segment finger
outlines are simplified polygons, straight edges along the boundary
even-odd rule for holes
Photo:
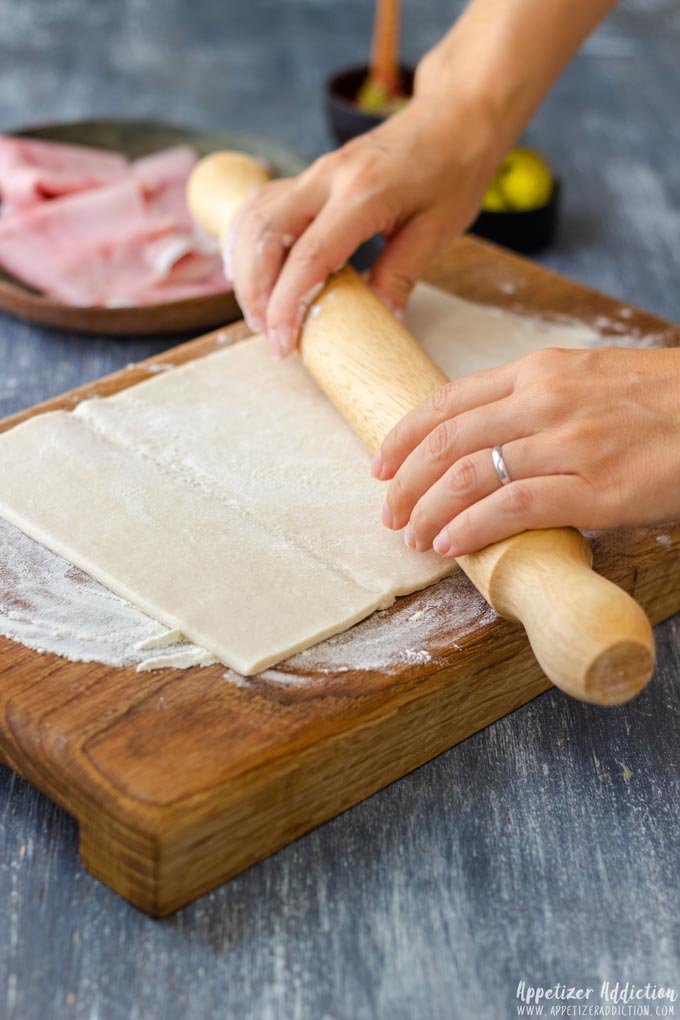
[[[501,488],[501,482],[493,463],[491,447],[460,458],[423,494],[413,508],[404,536],[405,543],[418,551],[425,551],[431,548],[434,540],[443,528],[463,511]],[[543,436],[531,436],[503,444],[502,450],[503,457],[511,478],[515,481],[555,474],[563,469],[561,452],[559,448],[546,443]]]
[[[404,417],[391,431],[381,445],[372,465],[373,475],[382,480],[388,480],[394,476],[408,455],[440,424],[470,410],[499,401],[512,393],[517,373],[516,362],[478,372],[453,381],[436,391]]]
[[[433,544],[434,549],[443,555],[458,557],[475,552],[493,543],[526,530],[550,527],[577,526],[585,521],[583,509],[592,501],[592,489],[582,477],[574,474],[560,474],[515,481],[495,491],[485,498],[469,507],[452,520],[436,537]]]
[[[255,206],[265,207],[279,193],[290,186],[290,179],[276,179],[259,186],[254,187],[243,200],[241,205],[234,214],[230,225],[225,235],[221,238],[223,263],[225,275],[229,282],[233,284],[234,280],[234,266],[235,242],[242,226],[247,220]]]
[[[330,274],[340,268],[360,245],[380,230],[379,212],[359,205],[351,210],[344,203],[330,199],[293,246],[273,290],[267,311],[267,332],[284,353],[288,353],[294,348],[306,311]]]
[[[387,306],[401,321],[405,321],[405,310],[409,294],[438,246],[441,231],[437,222],[431,217],[420,215],[411,220],[388,239],[387,244],[374,264],[370,276],[370,285]]]
[[[251,328],[262,332],[266,325],[266,311],[270,296],[289,250],[319,209],[319,198],[312,190],[302,191],[295,187],[294,181],[272,181],[252,197],[236,219],[226,243],[225,260],[229,262],[236,295]]]
[[[222,242],[222,251],[224,271],[226,277],[240,296],[240,302],[244,316],[252,328],[260,326],[252,298],[248,291],[248,282],[243,271],[248,268],[247,250],[256,243],[254,224],[261,222],[266,210],[270,209],[279,196],[285,193],[290,187],[290,180],[276,180],[254,190],[236,213],[229,229]],[[239,273],[236,267],[238,253],[243,256],[239,261]]]
[[[530,415],[511,396],[494,403],[473,409],[446,420],[437,425],[407,457],[388,486],[383,519],[386,524],[398,530],[407,523],[417,502],[447,471],[451,465],[463,458],[493,445],[498,436],[505,436],[508,442],[531,433]]]

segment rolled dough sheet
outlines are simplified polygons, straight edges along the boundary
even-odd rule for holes
[[[430,584],[455,567],[434,554],[416,554],[379,522],[385,486],[370,477],[368,453],[296,360],[272,361],[264,338],[258,336],[136,385],[113,396],[83,402],[73,411],[39,415],[0,436],[0,516],[168,626],[175,628],[241,674],[253,674],[391,604],[395,597]],[[504,361],[551,343],[575,347],[590,344],[596,335],[582,327],[559,327],[482,308],[421,284],[410,303],[411,329],[444,371],[451,376]]]

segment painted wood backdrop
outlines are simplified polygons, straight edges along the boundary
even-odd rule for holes
[[[163,923],[145,918],[86,875],[77,864],[76,824],[9,772],[0,768],[0,1017],[4,1020],[206,1020],[236,1017],[257,1020],[397,1020],[513,1017],[516,982],[624,980],[670,982],[680,973],[678,728],[680,724],[680,620],[657,628],[659,667],[651,688],[634,704],[604,712],[549,693]],[[371,11],[363,0],[289,0],[154,2],[0,0],[0,130],[32,122],[101,114],[153,117],[267,133],[314,155],[328,145],[317,90],[327,68],[360,60],[366,50]],[[528,136],[552,160],[565,182],[565,216],[560,243],[541,261],[608,292],[680,322],[680,65],[680,13],[674,0],[626,0],[561,79]],[[162,349],[162,342],[77,337],[47,332],[0,317],[0,417]],[[424,0],[405,6],[405,54],[414,59],[444,31],[459,3]]]

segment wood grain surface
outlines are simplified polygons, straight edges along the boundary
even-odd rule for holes
[[[260,677],[239,685],[224,679],[224,666],[156,671],[144,677],[132,670],[73,663],[0,640],[0,752],[5,762],[72,813],[79,821],[81,854],[87,869],[145,912],[164,916],[524,703],[549,686],[533,657],[521,628],[486,614],[483,599],[470,587],[467,597],[479,606],[477,626],[462,625],[455,617],[444,619],[435,642],[423,640],[424,662],[314,674],[300,673],[293,687]],[[582,307],[586,318],[619,322],[620,304],[556,276],[478,240],[459,239],[437,263],[437,282],[467,298],[472,280],[477,296],[494,302],[502,282],[519,273],[526,282],[525,310],[535,314]],[[596,566],[601,572],[633,593],[656,624],[680,608],[680,528],[599,535]],[[39,411],[73,407],[86,395],[114,393],[148,376],[149,364],[142,364],[1,422],[2,430]],[[242,323],[176,348],[154,361],[176,364],[202,356],[243,335]],[[624,322],[645,343],[653,336],[680,345],[680,329],[631,310]],[[459,588],[468,582],[458,575],[439,584]],[[380,626],[387,628],[397,606],[385,613]],[[416,611],[420,595],[409,597]]]
[[[678,730],[680,726],[680,616],[656,628],[658,663],[655,678],[639,700],[611,711],[594,709],[550,691],[167,919],[155,923],[89,876],[79,864],[76,821],[11,771],[0,767],[0,1017],[7,1020],[410,1020],[504,1020],[515,1016],[517,980],[578,982],[633,977],[677,983],[680,962]],[[271,135],[313,156],[328,146],[318,87],[329,70],[365,60],[371,28],[371,5],[346,0],[342,12],[324,0],[276,3],[233,0],[228,10],[210,0],[181,4],[134,0],[123,4],[0,0],[0,126],[108,115],[149,117]],[[564,216],[557,243],[539,260],[592,286],[680,322],[680,179],[678,175],[680,10],[674,0],[623,0],[556,85],[528,133],[528,141],[547,155],[564,180]],[[32,327],[0,314],[0,417],[162,351],[164,339],[80,336]],[[404,56],[411,63],[447,29],[462,0],[402,4]]]

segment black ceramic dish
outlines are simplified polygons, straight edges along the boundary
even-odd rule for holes
[[[356,97],[369,72],[368,66],[362,65],[339,71],[326,81],[326,111],[330,129],[335,140],[340,145],[384,122],[385,115],[361,111],[356,104]],[[400,69],[403,92],[407,95],[412,95],[414,69],[402,65]]]
[[[531,254],[541,251],[554,239],[559,217],[561,189],[560,182],[556,181],[551,197],[547,203],[535,209],[524,211],[504,211],[494,212],[482,210],[470,228],[470,232],[522,254]]]

